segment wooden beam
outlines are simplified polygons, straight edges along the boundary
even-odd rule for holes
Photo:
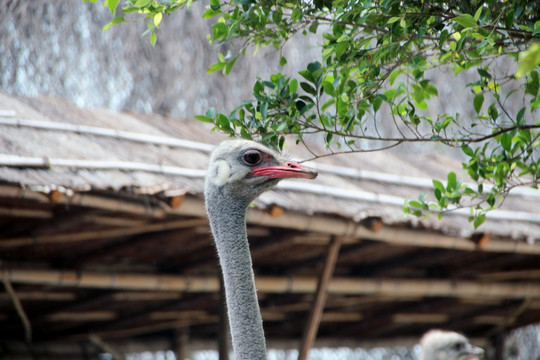
[[[168,321],[138,326],[130,326],[125,328],[110,330],[96,331],[95,334],[101,336],[109,338],[124,338],[166,330],[171,330],[184,327],[187,327],[193,324],[217,323],[218,319],[216,315],[208,315],[205,317],[197,318],[196,321],[183,319],[179,320]],[[75,334],[68,337],[71,340],[80,340],[85,338],[86,334]]]
[[[318,280],[317,287],[308,319],[305,328],[300,346],[298,360],[306,360],[308,353],[312,346],[316,337],[324,308],[326,302],[328,287],[331,278],[333,274],[338,257],[341,244],[341,237],[333,237],[330,244],[323,268]]]
[[[152,291],[132,291],[128,292],[123,292],[115,293],[112,297],[114,301],[125,302],[129,302],[133,301],[137,302],[142,301],[159,301],[180,300],[183,296],[183,294],[179,292],[159,292],[159,293]]]
[[[470,280],[416,279],[384,278],[379,279],[348,277],[335,277],[328,283],[328,290],[329,294],[349,295],[396,296],[405,298],[418,296],[429,297],[441,297],[511,299],[540,299],[540,285],[537,281],[515,283],[503,282],[487,282]],[[171,292],[172,291],[194,293],[219,292],[219,281],[217,276],[154,275],[130,273],[105,273],[46,270],[28,270],[12,269],[0,269],[0,276],[5,277],[12,283],[30,284],[46,286],[111,289],[121,290]],[[258,276],[255,281],[259,293],[292,293],[297,294],[312,293],[316,290],[317,278],[308,276]]]
[[[59,292],[37,291],[18,291],[17,296],[20,300],[25,301],[73,301],[77,298],[74,292]],[[0,301],[4,300],[10,300],[9,294],[0,294]]]
[[[53,213],[51,211],[45,210],[32,209],[0,207],[0,216],[11,217],[26,218],[30,218],[49,219],[53,217]]]
[[[177,311],[154,311],[149,314],[149,320],[186,320],[199,318],[207,316],[209,314],[203,310],[179,310]]]
[[[324,312],[321,318],[321,322],[325,323],[326,322],[358,322],[364,319],[364,315],[362,313],[356,312]]]
[[[149,204],[147,196],[145,202],[133,197],[133,199],[113,197],[98,195],[83,191],[77,192],[70,191],[70,193],[62,192],[58,196],[58,190],[43,186],[35,187],[31,189],[27,187],[23,188],[16,185],[2,184],[0,187],[0,197],[17,198],[35,201],[41,203],[50,203],[51,199],[49,195],[53,191],[55,195],[55,203],[65,205],[73,205],[105,210],[109,212],[131,214],[154,218],[163,218],[167,216],[168,212],[168,206],[156,200],[154,204]]]
[[[265,210],[255,209],[249,209],[247,215],[248,224],[252,224],[315,232],[339,236],[352,237],[359,241],[366,239],[383,242],[398,246],[407,246],[450,249],[465,251],[478,251],[503,253],[540,254],[540,244],[529,244],[523,241],[503,240],[492,239],[481,249],[469,239],[435,232],[390,226],[383,226],[379,231],[374,232],[349,219],[340,218],[318,215],[303,214],[286,210],[283,215],[278,217],[272,217]],[[174,209],[156,200],[156,204],[149,205],[136,200],[120,199],[81,192],[77,192],[71,196],[63,194],[58,203],[101,209],[111,212],[134,214],[155,218],[163,218],[169,215],[193,216],[206,218],[203,199],[187,195],[179,209]],[[35,191],[22,188],[18,186],[3,184],[0,188],[0,197],[22,198],[46,203],[50,202],[45,192]]]
[[[112,311],[95,311],[77,312],[59,312],[45,316],[48,321],[57,322],[96,322],[109,321],[113,320],[117,318],[116,312]]]
[[[90,215],[85,215],[79,220],[82,222],[108,226],[123,227],[135,227],[140,226],[148,221],[148,219],[141,218],[137,218],[132,216],[128,217],[122,217],[112,214],[105,216],[106,215],[88,214]]]
[[[472,323],[474,324],[478,324],[487,325],[485,324],[492,325],[498,325],[502,323],[506,320],[506,317],[501,315],[477,315],[479,316],[474,316],[472,319]]]
[[[282,216],[273,219],[266,211],[250,208],[247,213],[247,224],[253,224],[291,229],[355,238],[357,242],[367,239],[387,243],[392,245],[448,249],[467,251],[476,251],[540,255],[540,244],[531,244],[521,241],[492,239],[480,250],[470,239],[448,235],[438,232],[390,226],[385,226],[375,233],[353,221],[347,219],[317,215],[302,214],[290,211],[286,211]],[[186,198],[182,207],[170,212],[174,214],[205,217],[204,203],[201,199],[193,198]]]
[[[179,220],[142,225],[134,227],[122,227],[110,229],[98,230],[92,230],[68,233],[64,233],[48,235],[41,235],[0,239],[0,248],[15,247],[22,246],[77,242],[95,239],[114,238],[140,234],[153,232],[174,230],[200,226],[208,223],[207,219],[195,219]]]
[[[394,323],[403,323],[434,324],[439,324],[448,322],[450,318],[448,314],[433,313],[429,314],[425,313],[400,313],[392,315],[392,319]]]
[[[479,278],[492,281],[511,280],[522,280],[526,279],[527,280],[540,279],[540,269],[530,269],[526,270],[522,270],[506,271],[494,272],[490,273],[478,274]]]

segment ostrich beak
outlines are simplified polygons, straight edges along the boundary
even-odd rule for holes
[[[313,179],[317,177],[318,173],[317,171],[313,169],[298,163],[292,161],[288,161],[285,165],[281,165],[263,166],[256,168],[251,171],[251,176],[265,176],[271,178],[300,178]]]
[[[468,354],[466,357],[466,359],[474,360],[475,359],[483,359],[484,355],[484,350],[481,348],[475,346],[469,345],[470,346],[466,349]]]

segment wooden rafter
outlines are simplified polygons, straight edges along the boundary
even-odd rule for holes
[[[339,218],[296,213],[287,211],[280,217],[272,217],[265,210],[249,209],[247,216],[248,224],[252,224],[285,228],[338,236],[342,236],[360,241],[364,239],[379,241],[393,245],[449,249],[465,251],[479,251],[478,245],[466,238],[419,230],[384,226],[379,231],[374,232],[353,221]],[[106,210],[111,212],[128,213],[155,218],[162,218],[168,215],[192,216],[206,218],[203,200],[187,196],[179,208],[174,209],[156,199],[154,206],[121,198],[109,198],[99,195],[80,192],[70,196],[63,194],[57,203],[76,205]],[[505,253],[540,254],[540,244],[530,244],[520,241],[492,239],[482,247],[481,251]],[[50,202],[45,193],[25,189],[12,185],[0,185],[0,196],[22,198],[43,202]]]
[[[540,299],[540,284],[533,282],[510,283],[506,282],[486,282],[470,280],[412,279],[378,279],[347,277],[336,277],[328,284],[328,293],[335,294],[360,295],[358,294],[439,297],[496,298],[523,299]],[[217,277],[211,276],[154,275],[130,273],[108,273],[40,270],[2,269],[0,275],[11,282],[16,283],[65,287],[74,287],[141,291],[142,290],[188,292],[219,292],[219,281]],[[255,279],[258,291],[262,293],[313,293],[317,285],[317,278],[309,276],[278,277],[274,276],[260,276]]]

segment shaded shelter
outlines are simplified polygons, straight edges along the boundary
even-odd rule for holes
[[[80,358],[103,351],[125,351],[134,343],[156,348],[203,345],[218,338],[220,315],[220,284],[216,253],[206,219],[202,192],[209,151],[223,138],[210,132],[207,124],[158,116],[115,112],[99,109],[81,109],[65,101],[51,98],[31,98],[0,94],[0,251],[2,280],[13,290],[0,293],[0,342],[4,354],[29,356],[23,340],[31,335],[34,351],[42,356]],[[416,339],[429,328],[442,327],[495,343],[497,338],[510,329],[540,321],[540,213],[540,193],[533,189],[517,189],[476,233],[468,220],[468,211],[457,211],[442,218],[414,219],[402,215],[403,200],[431,190],[431,179],[444,177],[449,170],[459,171],[460,163],[438,155],[408,157],[397,153],[374,153],[322,159],[309,165],[321,171],[315,182],[284,182],[255,201],[246,218],[265,330],[271,347],[301,340],[330,245],[338,237],[341,245],[328,284],[315,344],[374,343],[400,338]],[[306,150],[291,148],[297,159],[310,157]]]

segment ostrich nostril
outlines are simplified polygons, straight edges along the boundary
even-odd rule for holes
[[[291,168],[296,168],[298,167],[296,163],[292,162],[287,162],[287,163],[286,165]]]

